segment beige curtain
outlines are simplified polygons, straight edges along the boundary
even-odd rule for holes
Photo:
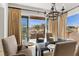
[[[58,19],[57,19],[53,21],[54,28],[52,29],[54,30],[53,35],[54,38],[57,38],[58,34]]]
[[[66,25],[67,13],[65,13],[60,16],[59,27],[59,34],[58,34],[60,38],[64,38],[65,39],[67,35],[65,34],[67,34],[66,31]]]
[[[53,24],[52,19],[49,19],[48,22],[48,32],[53,34],[52,28],[53,30]]]
[[[56,19],[56,20],[53,21],[52,19],[49,19],[48,24],[48,28],[50,29],[48,29],[51,34],[52,32],[53,37],[56,38],[58,37],[63,38],[63,39],[67,37],[66,27],[66,23],[67,13],[65,13],[63,14]],[[59,25],[58,23],[58,18],[59,18],[60,22],[59,20]],[[59,29],[58,27],[59,26]]]
[[[52,36],[55,38],[57,38],[58,32],[58,18],[55,20],[49,19],[48,24],[48,29],[51,34],[52,32]]]
[[[9,21],[8,26],[8,35],[10,36],[11,35],[15,35],[18,45],[21,45],[22,43],[21,36],[20,25],[21,13],[20,9],[9,8],[9,12],[8,10],[9,16],[8,14],[9,19],[8,17],[9,20],[8,23]]]

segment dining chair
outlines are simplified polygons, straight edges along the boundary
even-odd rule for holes
[[[53,39],[52,33],[48,33],[46,34],[47,36],[47,42],[52,43],[54,42],[54,37]]]
[[[37,36],[36,41],[37,39],[37,43],[39,43],[44,42],[45,36],[43,33],[38,33]]]
[[[17,42],[15,37],[16,36],[12,35],[6,38],[2,39],[4,51],[5,56],[31,56],[32,54],[31,50],[28,48],[27,48],[24,46],[18,48]]]
[[[54,54],[52,55],[57,56],[74,56],[76,45],[77,43],[78,42],[69,40],[67,41],[56,43],[56,48],[55,46]]]
[[[2,39],[0,39],[0,56],[4,56],[4,52],[3,48]]]

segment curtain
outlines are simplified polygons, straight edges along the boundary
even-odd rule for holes
[[[48,24],[48,28],[50,29],[48,29],[51,34],[52,32],[52,36],[55,38],[57,38],[58,32],[58,18],[54,19],[56,20],[49,19]]]
[[[20,30],[21,26],[20,25],[21,13],[20,9],[9,8],[8,15],[9,13],[8,18],[9,16],[8,20],[9,24],[8,22],[8,34],[9,36],[14,35],[15,35],[16,39],[18,45],[21,45],[22,44],[21,35],[21,30],[20,32],[21,28]]]
[[[53,34],[52,28],[53,30],[53,24],[52,19],[49,19],[48,22],[48,32]]]
[[[67,35],[65,34],[67,34],[66,31],[66,23],[67,13],[63,13],[65,14],[60,15],[59,28],[59,34],[58,34],[60,38],[61,38],[65,39]]]
[[[58,18],[56,18],[53,22],[54,27],[53,30],[53,37],[56,39],[58,35]]]

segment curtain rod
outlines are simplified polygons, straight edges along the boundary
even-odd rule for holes
[[[9,8],[13,8],[23,10],[32,11],[33,12],[44,13],[45,15],[45,12],[35,10],[27,9],[20,8],[14,7],[7,7]]]

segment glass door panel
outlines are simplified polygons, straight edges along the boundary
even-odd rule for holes
[[[23,44],[27,44],[28,38],[28,18],[26,16],[22,16],[21,23],[21,32],[22,36]]]
[[[37,39],[37,37],[39,37],[40,36],[40,39],[42,35],[45,38],[45,20],[40,20],[40,19],[31,19],[29,20],[29,37],[30,39]],[[38,36],[37,34],[39,34]],[[41,34],[41,35],[40,35]]]

